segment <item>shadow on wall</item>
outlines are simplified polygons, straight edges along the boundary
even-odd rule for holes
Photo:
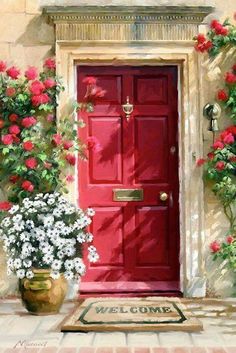
[[[29,65],[35,65],[47,57],[55,55],[55,41],[54,26],[47,23],[47,18],[43,15],[35,15],[30,21],[26,27],[24,33],[16,40],[15,45],[22,46],[25,63]]]

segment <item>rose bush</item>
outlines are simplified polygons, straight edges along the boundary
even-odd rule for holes
[[[36,67],[29,67],[22,76],[19,69],[14,66],[7,68],[6,62],[0,61],[0,185],[2,192],[6,194],[9,202],[17,203],[24,198],[39,193],[53,192],[57,189],[66,193],[66,183],[73,181],[70,170],[76,163],[76,156],[85,158],[84,149],[87,145],[78,139],[77,128],[72,117],[65,117],[56,122],[55,113],[57,105],[57,97],[63,89],[61,81],[55,72],[55,62],[51,57],[44,61],[43,71],[39,73]],[[83,102],[75,104],[75,110],[92,111],[96,100],[103,96],[105,91],[98,87],[95,78],[88,77],[84,80],[87,90]],[[78,118],[77,123],[78,127],[83,127],[83,121]],[[0,210],[6,210],[6,203],[0,203]]]
[[[207,179],[211,180],[212,190],[221,202],[225,214],[229,222],[229,230],[227,231],[225,240],[221,242],[217,240],[210,244],[210,249],[213,255],[214,260],[219,258],[226,263],[231,269],[236,270],[236,64],[224,74],[224,86],[216,94],[216,98],[225,110],[226,115],[230,118],[233,124],[220,133],[217,139],[213,144],[206,158],[202,158],[197,161],[198,166],[204,165],[204,174]],[[236,45],[236,26],[230,24],[227,19],[222,25],[218,20],[213,20],[210,25],[210,29],[206,36],[200,34],[195,38],[196,42],[195,49],[201,53],[207,52],[210,57],[216,56],[224,46],[228,46],[229,48]]]

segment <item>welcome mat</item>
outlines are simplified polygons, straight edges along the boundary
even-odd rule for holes
[[[187,310],[179,298],[171,298],[150,297],[146,298],[90,298],[85,300],[64,322],[60,331],[80,331],[84,332],[93,331],[170,331],[199,331],[203,329],[202,323],[196,318],[192,317],[190,313],[185,311]]]

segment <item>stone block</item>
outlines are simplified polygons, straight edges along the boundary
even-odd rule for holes
[[[25,9],[26,13],[31,14],[38,14],[42,12],[41,8],[40,7],[40,2],[37,0],[24,0],[26,1],[25,5]]]
[[[3,13],[24,13],[25,11],[25,0],[1,0],[1,4],[0,11],[1,15]]]

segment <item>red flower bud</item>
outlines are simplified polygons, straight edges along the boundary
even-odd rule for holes
[[[66,160],[69,164],[74,166],[76,162],[76,158],[75,155],[71,154],[67,154],[65,157]]]
[[[9,120],[12,122],[14,122],[18,120],[19,116],[18,115],[13,113],[14,114],[10,114],[9,116]]]
[[[17,175],[13,175],[9,177],[9,181],[14,184],[19,180],[19,176]]]
[[[0,72],[4,72],[6,69],[6,63],[1,60],[0,63]]]
[[[35,67],[29,67],[25,72],[25,77],[29,80],[33,80],[37,77],[38,73],[37,72],[37,68]]]
[[[4,145],[8,145],[12,144],[14,140],[12,135],[10,134],[5,134],[7,135],[3,135],[1,138],[1,140]]]
[[[45,61],[43,66],[48,69],[51,70],[55,70],[56,66],[55,61],[53,58],[47,58]]]
[[[72,146],[73,148],[73,141],[64,141],[63,144],[64,149],[69,150]]]
[[[8,87],[6,90],[6,95],[7,97],[11,97],[15,95],[16,93],[16,89],[13,87]]]
[[[34,148],[34,144],[29,140],[24,142],[23,143],[23,149],[26,151],[30,151]]]
[[[31,117],[24,117],[26,118],[22,119],[21,123],[23,127],[24,126],[26,128],[28,128],[36,124],[37,122],[37,121],[34,117],[30,116]]]
[[[27,190],[25,191],[33,192],[34,188],[34,186],[30,181],[26,180],[24,181],[23,181],[21,185],[22,189]]]
[[[10,68],[6,70],[7,75],[13,79],[17,79],[20,74],[20,70],[18,69],[14,66],[10,67]]]
[[[8,128],[10,129],[8,129],[10,133],[16,135],[20,133],[21,131],[18,125],[13,125]]]
[[[227,72],[225,76],[225,81],[230,84],[232,84],[236,83],[236,75],[234,73],[228,72]]]
[[[215,241],[210,244],[210,248],[213,253],[216,253],[220,251],[221,247],[220,243],[217,241]]]
[[[234,242],[234,237],[232,235],[228,235],[230,236],[227,236],[226,240],[228,244],[232,244],[233,240]]]
[[[36,168],[38,164],[36,159],[33,157],[26,159],[25,162],[26,167],[30,169],[34,169]]]
[[[218,91],[217,95],[217,99],[221,101],[226,101],[228,100],[228,96],[226,92],[224,92],[226,91],[222,89]]]
[[[225,169],[225,162],[223,161],[218,161],[215,166],[215,168],[219,171],[221,171]]]
[[[6,211],[10,210],[10,209],[12,206],[13,205],[9,202],[7,201],[4,201],[0,202],[0,211]]]
[[[196,165],[199,167],[203,165],[206,161],[205,159],[201,158],[197,160]]]

